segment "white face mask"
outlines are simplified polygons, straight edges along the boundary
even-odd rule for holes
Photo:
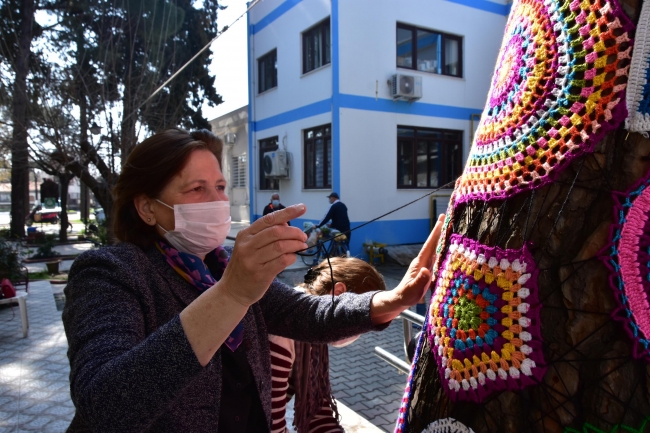
[[[162,204],[174,210],[175,224],[174,230],[167,231],[162,226],[158,225],[165,233],[164,238],[177,250],[203,257],[208,253],[223,244],[230,230],[231,222],[229,201],[220,201],[185,204],[177,204],[172,207],[161,201],[156,200]]]
[[[341,340],[330,343],[331,346],[337,348],[341,348],[347,346],[351,344],[359,338],[359,335],[351,337]]]

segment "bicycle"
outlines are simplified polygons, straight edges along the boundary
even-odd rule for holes
[[[312,266],[329,257],[334,257],[349,256],[349,253],[347,243],[347,237],[343,234],[335,230],[330,230],[330,235],[324,239],[321,232],[317,231],[318,235],[316,238],[316,242],[303,252],[298,253],[305,265]],[[309,237],[315,228],[311,227],[304,231]],[[308,244],[311,242],[308,238]],[[329,246],[325,245],[329,242]]]

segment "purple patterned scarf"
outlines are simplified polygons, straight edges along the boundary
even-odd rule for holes
[[[222,277],[228,262],[228,254],[224,248],[220,246],[206,256],[205,260],[210,263],[214,263],[213,272],[211,272],[206,263],[197,256],[192,254],[179,251],[166,243],[162,241],[158,241],[155,245],[164,255],[169,265],[188,282],[198,289],[200,294],[214,285]],[[243,339],[243,324],[240,322],[225,341],[225,345],[233,352],[238,348]]]

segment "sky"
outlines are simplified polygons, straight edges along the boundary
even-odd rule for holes
[[[240,108],[248,103],[248,84],[246,26],[246,15],[245,15],[218,38],[211,46],[212,56],[211,73],[216,76],[215,85],[218,94],[222,96],[224,102],[215,107],[210,107],[204,103],[203,112],[205,117],[210,120]],[[226,25],[230,26],[240,15],[246,11],[246,0],[223,0],[220,4],[229,6],[224,10],[219,12],[217,20],[219,30]]]

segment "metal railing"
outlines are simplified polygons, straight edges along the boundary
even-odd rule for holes
[[[411,323],[418,325],[422,327],[424,323],[424,317],[409,310],[405,310],[397,317],[402,319],[403,323],[403,329],[404,339],[403,344],[405,361],[382,348],[377,345],[374,349],[375,355],[404,373],[408,374],[410,370],[410,361],[408,357],[408,346],[413,336],[413,332]]]

